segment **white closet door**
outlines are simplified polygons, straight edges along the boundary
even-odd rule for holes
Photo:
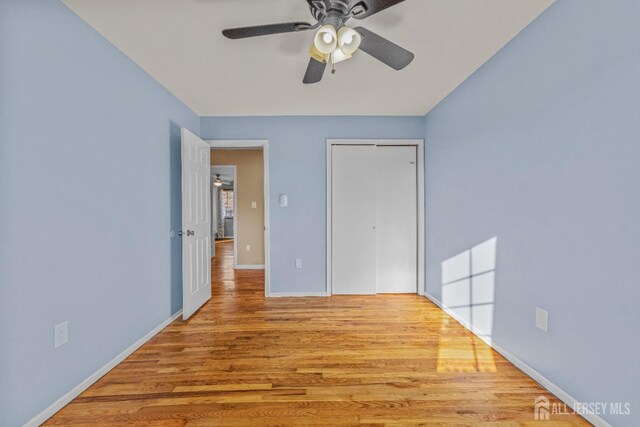
[[[415,146],[378,146],[377,157],[377,259],[377,293],[417,293],[417,287],[417,151]]]
[[[377,153],[376,146],[360,145],[337,145],[332,147],[332,222],[331,226],[332,240],[332,294],[376,294],[376,221]]]

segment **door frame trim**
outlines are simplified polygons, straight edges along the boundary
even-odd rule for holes
[[[417,275],[418,279],[417,290],[418,295],[424,296],[426,280],[425,271],[425,175],[424,140],[420,139],[326,139],[326,163],[327,167],[326,182],[326,263],[326,291],[328,296],[332,296],[332,214],[332,146],[337,145],[365,145],[388,146],[415,146],[417,150],[417,176],[418,200],[417,225],[418,235],[417,262],[418,268]]]
[[[265,264],[265,296],[270,296],[270,274],[271,270],[270,241],[270,224],[269,173],[269,140],[205,140],[213,149],[263,149],[264,175],[263,179],[264,187],[264,225],[265,229],[264,234]],[[237,215],[234,219],[234,246],[236,245],[237,239]],[[237,265],[237,261],[235,258],[233,263]]]

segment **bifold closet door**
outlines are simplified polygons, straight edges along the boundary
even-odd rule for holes
[[[417,293],[417,248],[418,244],[417,233],[417,150],[415,146],[378,146],[377,157],[378,173],[376,174],[377,190],[377,293]]]
[[[377,151],[374,145],[334,145],[331,149],[332,164],[331,169],[331,229],[332,243],[331,278],[333,294],[376,294],[376,263],[377,253],[376,249],[377,173]]]

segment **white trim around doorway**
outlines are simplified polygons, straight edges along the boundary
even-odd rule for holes
[[[332,161],[331,150],[332,146],[337,145],[366,145],[389,146],[416,146],[417,150],[418,164],[417,174],[418,202],[418,222],[417,226],[418,234],[418,258],[417,262],[418,266],[418,295],[424,296],[425,294],[425,219],[425,183],[424,152],[424,140],[411,139],[327,139],[327,156],[326,160],[327,168],[326,183],[327,187],[326,212],[327,225],[326,266],[326,291],[328,296],[332,296],[332,285],[331,281],[332,273],[332,247],[331,234],[332,226],[331,222],[332,202],[332,172],[331,165]]]

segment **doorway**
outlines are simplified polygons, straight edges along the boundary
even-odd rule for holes
[[[237,209],[236,203],[235,190],[237,176],[237,167],[234,165],[214,165],[212,162],[211,169],[211,212],[212,218],[211,225],[212,257],[216,257],[216,245],[223,243],[229,243],[233,248],[234,246],[236,232],[235,213]]]
[[[424,294],[424,185],[423,140],[328,140],[327,145],[327,289],[328,295],[353,294],[370,295],[388,293],[413,293]]]
[[[213,231],[216,236],[215,253],[211,268],[224,268],[228,270],[224,274],[239,275],[245,270],[264,270],[265,295],[269,294],[269,226],[268,179],[268,141],[207,141],[211,151],[211,166],[214,183],[220,173],[219,185],[216,194],[216,200]],[[226,261],[221,263],[215,260],[220,248]]]

